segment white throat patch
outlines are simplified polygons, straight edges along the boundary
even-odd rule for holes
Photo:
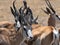
[[[55,30],[54,28],[53,32],[56,36],[57,35],[59,34],[58,30]]]

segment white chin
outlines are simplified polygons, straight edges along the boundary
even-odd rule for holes
[[[31,30],[27,30],[29,31],[27,32],[29,37],[33,37],[32,32]]]

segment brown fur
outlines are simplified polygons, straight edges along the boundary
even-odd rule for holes
[[[56,21],[54,17],[53,19],[53,15],[50,15],[49,19],[48,20],[48,26],[52,26],[55,27],[56,25],[55,26]]]
[[[41,45],[49,45],[52,41],[53,40],[53,36],[52,36],[53,35],[52,32],[54,30],[54,27],[51,26],[41,26],[39,24],[33,24],[32,27],[34,29],[32,31],[34,37],[34,41],[32,41],[32,44],[31,41],[29,41],[27,42],[28,45],[35,45],[38,44],[38,42],[37,41],[39,40],[39,44],[41,40]],[[0,31],[1,33],[0,34],[3,34],[5,36],[5,35],[10,38],[8,38],[9,42],[11,45],[19,45],[22,40],[23,40],[23,36],[22,36],[22,33],[21,30],[16,33],[15,29],[14,28],[9,29],[9,28],[0,28]],[[37,39],[39,39],[37,40]]]
[[[54,32],[52,32],[54,29],[54,27],[50,26],[38,26],[36,27],[38,28],[34,28],[33,27],[37,26],[35,24],[32,28],[34,29],[32,31],[34,38],[34,40],[32,41],[28,41],[27,44],[30,45],[37,45],[37,44],[40,45],[40,44],[37,43],[39,42],[40,43],[41,40],[41,45],[51,45],[49,44],[52,42],[53,38],[53,34],[52,33]],[[37,25],[38,25],[38,24],[37,23]],[[37,39],[38,39],[38,40],[37,41]]]
[[[8,36],[1,34],[0,35],[0,45],[10,45],[10,41]]]
[[[12,23],[8,21],[3,21],[1,22],[0,23],[0,29],[2,27],[10,29],[14,27],[14,23]]]
[[[15,30],[14,23],[13,23],[6,21],[2,21],[4,22],[0,22],[0,26],[2,26],[6,25],[8,27],[0,27],[0,34],[5,36],[2,38],[5,38],[6,36],[10,38],[8,38],[10,45],[19,45],[23,38],[22,33],[21,32],[23,31],[20,31],[16,32]],[[8,41],[6,39],[5,43],[6,42],[6,40],[8,45]],[[0,35],[0,37],[1,37],[1,36]],[[5,39],[3,39],[3,40],[4,40]],[[3,45],[3,44],[2,43],[2,45]]]

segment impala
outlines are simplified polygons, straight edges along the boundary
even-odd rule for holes
[[[46,3],[48,7],[46,7],[46,10],[41,9],[47,14],[51,16],[49,17],[48,22],[48,26],[52,26],[55,27],[56,26],[56,22],[60,22],[60,18],[57,14],[57,13],[54,9],[49,1],[50,0],[45,0]]]
[[[57,37],[58,36],[58,32],[56,33],[56,29],[54,27],[51,26],[40,26],[39,24],[32,24],[32,25],[30,25],[31,22],[30,23],[26,20],[26,18],[19,14],[18,11],[16,10],[16,8],[14,4],[15,3],[15,1],[13,2],[13,8],[12,7],[10,7],[11,8],[11,11],[15,19],[16,22],[15,25],[13,24],[14,26],[13,26],[14,28],[12,29],[10,28],[10,29],[6,28],[6,30],[5,29],[2,29],[0,28],[1,29],[1,34],[3,34],[4,35],[5,34],[8,37],[9,43],[8,44],[10,43],[10,45],[18,45],[21,44],[21,41],[24,42],[22,41],[25,37],[28,37],[26,40],[24,40],[26,44],[27,43],[27,45],[50,45],[53,39],[53,36],[55,37],[55,36]],[[27,40],[27,39],[33,39],[33,40]],[[4,33],[7,32],[7,34]],[[13,10],[13,8],[15,9]],[[3,30],[5,30],[4,32]],[[53,35],[53,34],[55,34]],[[30,17],[30,16],[29,16]],[[36,20],[35,20],[36,21]],[[34,21],[33,21],[34,22]],[[14,29],[15,28],[15,29]],[[20,28],[21,28],[21,29]],[[20,30],[19,30],[20,29]],[[17,32],[16,32],[17,31]],[[56,35],[57,35],[57,36]],[[6,41],[7,41],[7,40]]]
[[[11,41],[9,42],[11,45],[19,45],[22,39],[23,40],[23,38],[25,38],[25,37],[28,38],[26,39],[27,40],[27,39],[32,39],[33,38],[33,35],[32,35],[32,29],[31,26],[29,24],[26,19],[19,15],[18,11],[16,9],[15,5],[14,5],[15,1],[13,2],[13,8],[11,6],[10,9],[11,9],[11,11],[15,19],[15,21],[16,23],[14,23],[12,25],[13,28],[11,28],[10,29],[7,26],[11,26],[11,25],[9,25],[9,23],[6,24],[6,23],[5,24],[3,23],[3,25],[0,25],[1,27],[0,29],[2,28],[6,28],[6,30],[4,29],[1,31],[1,34],[3,34],[10,38],[8,40]],[[2,44],[1,42],[0,44]],[[14,10],[13,9],[14,8]],[[20,30],[20,29],[22,29]],[[8,33],[6,34],[6,33]],[[13,38],[11,39],[11,38]],[[22,19],[21,18],[22,18]],[[8,29],[8,30],[7,30]],[[19,30],[19,31],[18,30]],[[13,34],[14,33],[14,34]],[[11,38],[10,37],[11,37]],[[6,40],[7,41],[7,40]],[[15,43],[16,42],[16,43]]]
[[[55,37],[55,36],[57,37],[58,36],[58,31],[54,28],[52,26],[39,26],[38,28],[32,29],[33,37],[34,37],[34,40],[39,38],[40,42],[41,45],[45,45],[44,43],[48,44],[48,45],[51,44],[52,41],[53,40],[53,36]],[[21,24],[24,24],[25,23],[25,24],[29,22],[27,21],[26,17],[23,16],[24,15],[24,12],[23,15],[20,15],[17,13],[19,15],[18,17]],[[19,12],[16,10],[15,6],[13,6],[15,9],[16,10],[15,13],[11,6],[11,9],[13,15],[16,13],[16,11]],[[51,40],[51,41],[47,41],[48,42],[44,41],[45,38],[45,36],[48,36],[46,39],[46,40],[48,40],[48,39]],[[27,43],[29,45],[29,44],[32,45],[33,44],[28,41],[28,43]],[[34,25],[32,28],[37,25],[39,25],[39,24],[36,24],[36,25],[33,24],[32,25]],[[31,26],[30,24],[31,22],[30,22],[29,25]],[[46,35],[43,35],[46,34]],[[51,35],[48,35],[51,34]],[[38,32],[36,33],[36,32]],[[53,34],[55,34],[53,35]],[[49,36],[51,36],[49,37]],[[14,4],[13,4],[14,5]],[[20,16],[20,17],[19,16]],[[30,17],[30,16],[29,16]],[[25,19],[25,20],[24,19]],[[21,21],[20,20],[21,20]],[[24,21],[23,20],[24,20]],[[36,20],[35,20],[36,21]],[[57,32],[57,33],[56,33]],[[53,33],[53,34],[52,33]],[[56,36],[57,35],[57,36]],[[43,41],[42,41],[43,40]],[[31,42],[32,42],[32,41]]]
[[[49,19],[48,20],[48,26],[52,26],[56,28],[56,25],[57,19],[59,23],[60,19],[56,12],[53,8],[50,2],[48,1],[50,0],[45,0],[46,3],[48,7],[46,7],[46,11],[42,9],[46,14],[50,15]],[[58,40],[59,40],[59,36],[55,37],[54,36],[55,43],[57,39]],[[59,32],[59,30],[56,31]],[[56,45],[58,45],[57,43]],[[58,35],[59,35],[59,34],[58,33]],[[56,38],[56,39],[55,40],[55,38]]]

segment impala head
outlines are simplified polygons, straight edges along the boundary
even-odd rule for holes
[[[25,31],[26,36],[27,34],[28,39],[32,39],[33,38],[32,31],[32,27],[31,26],[23,15],[24,15],[23,11],[19,14],[14,4],[15,4],[15,0],[13,3],[13,9],[11,6],[10,8],[13,15],[15,19],[16,25],[17,29],[18,28],[22,27],[23,31]],[[20,11],[21,11],[21,10],[20,9]],[[20,14],[21,14],[21,15],[20,16]]]
[[[49,0],[45,0],[46,3],[48,7],[46,7],[46,10],[41,9],[46,13],[46,14],[55,16],[56,17],[60,20],[59,16],[56,14],[56,12],[52,6]]]
[[[32,40],[33,39],[32,28],[31,26],[25,25],[23,27],[24,32],[25,30],[26,35],[29,40],[31,39]]]
[[[20,16],[20,19],[21,19],[20,22],[22,26],[23,31],[25,31],[25,33],[28,38],[28,39],[33,39],[32,28],[31,25],[28,22],[25,17],[22,16]],[[22,18],[22,19],[21,18]]]
[[[15,19],[15,26],[18,31],[19,29],[21,26],[21,25],[19,21],[19,14],[15,6],[15,0],[13,2],[13,9],[11,6],[10,8],[13,15]]]

